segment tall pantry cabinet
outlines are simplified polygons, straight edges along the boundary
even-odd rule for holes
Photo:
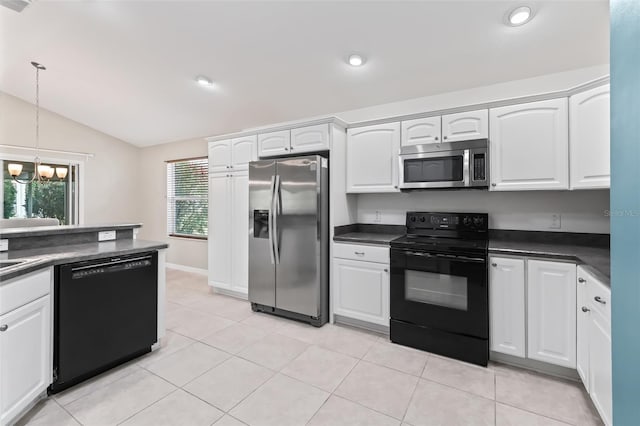
[[[248,188],[248,163],[257,159],[257,135],[243,137],[209,142],[208,150],[209,156],[209,226],[208,247],[209,283],[216,291],[246,298],[248,291],[248,231],[249,227]]]

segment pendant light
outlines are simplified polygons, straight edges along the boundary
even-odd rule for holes
[[[47,69],[42,64],[35,62],[31,62],[32,66],[36,69],[36,126],[35,130],[36,136],[35,150],[36,154],[34,160],[34,172],[31,179],[22,180],[18,178],[22,172],[23,165],[18,163],[8,163],[8,171],[14,181],[23,184],[27,184],[32,182],[43,183],[53,178],[54,174],[61,180],[66,178],[68,171],[67,167],[52,167],[41,163],[39,156],[39,114],[40,110],[39,99],[39,72]]]

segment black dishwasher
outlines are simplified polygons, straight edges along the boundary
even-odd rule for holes
[[[157,306],[158,302],[157,273],[157,251],[95,260],[57,266],[54,288],[54,380],[49,393],[56,393],[115,366],[150,351],[151,347],[157,340]]]

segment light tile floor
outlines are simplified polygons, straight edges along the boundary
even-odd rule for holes
[[[494,363],[483,368],[389,343],[386,337],[333,324],[317,328],[267,315],[253,313],[247,302],[211,293],[203,276],[167,269],[167,335],[160,349],[41,402],[21,420],[20,425],[175,425],[186,426],[283,425],[344,426],[363,425],[596,425],[601,423],[581,384],[554,378]]]

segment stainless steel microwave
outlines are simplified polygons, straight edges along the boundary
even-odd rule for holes
[[[427,144],[402,147],[399,158],[399,173],[400,189],[410,190],[415,189],[448,188],[488,188],[489,178],[488,139],[483,139],[435,144]]]

